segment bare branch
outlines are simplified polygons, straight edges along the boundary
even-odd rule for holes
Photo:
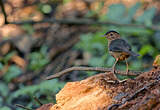
[[[16,104],[14,105],[20,108],[22,108],[26,110],[33,110],[33,109],[25,107],[24,106],[19,104]]]
[[[33,97],[36,102],[40,105],[42,106],[44,104],[42,103],[41,102],[38,98],[34,96],[35,97]]]
[[[110,72],[113,70],[110,68],[96,67],[73,67],[66,69],[53,75],[47,77],[46,79],[49,80],[60,77],[65,74],[76,70],[77,71],[95,71],[106,72]],[[127,75],[133,76],[137,76],[143,72],[134,72],[134,73],[130,71],[129,71]],[[122,75],[126,75],[126,72],[115,71],[117,72],[117,73]]]
[[[26,21],[10,22],[10,24],[20,24],[18,25],[25,24],[30,24],[45,23],[55,23],[66,24],[70,24],[74,25],[72,24],[79,25],[108,25],[106,26],[110,25],[113,25],[121,27],[132,27],[141,28],[155,30],[160,30],[160,27],[155,25],[151,26],[142,25],[134,24],[125,24],[113,22],[105,22],[89,19],[66,19],[68,18],[62,19],[57,19],[53,18],[51,19],[45,19],[41,21],[32,21],[34,20]]]
[[[5,24],[8,24],[6,11],[5,10],[3,0],[0,0],[0,5],[2,10],[3,16],[4,14]]]

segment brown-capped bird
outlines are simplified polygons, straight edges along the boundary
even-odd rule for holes
[[[115,74],[115,67],[116,63],[120,60],[121,61],[125,60],[126,62],[126,67],[127,65],[126,70],[126,74],[128,74],[128,67],[127,58],[130,56],[139,56],[139,54],[136,54],[136,53],[132,51],[131,47],[124,39],[120,38],[120,34],[118,32],[114,31],[110,31],[108,32],[103,36],[107,38],[108,42],[108,50],[109,52],[115,59],[116,60],[112,68],[113,70],[114,77],[117,79],[116,75]]]

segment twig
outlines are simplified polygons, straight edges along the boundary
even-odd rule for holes
[[[160,30],[160,27],[155,25],[149,26],[144,25],[132,24],[125,24],[113,22],[109,22],[108,20],[108,22],[104,22],[90,19],[65,19],[67,18],[63,19],[57,19],[53,18],[51,19],[46,19],[39,21],[27,20],[29,21],[24,21],[10,22],[10,24],[20,24],[18,25],[25,24],[30,24],[45,23],[53,23],[68,24],[83,25],[108,25],[106,26],[111,25],[113,25],[123,27],[131,27],[142,28],[154,30]]]
[[[42,103],[41,102],[37,97],[33,96],[33,98],[38,104],[42,106],[44,104]]]
[[[28,110],[33,110],[35,109],[24,107],[25,106],[18,104],[16,104],[14,105],[20,108],[22,108]]]
[[[0,5],[2,10],[3,16],[4,14],[5,24],[8,24],[7,17],[7,15],[4,7],[3,0],[0,0]]]
[[[72,67],[67,69],[66,69],[53,75],[47,77],[46,79],[49,80],[59,77],[63,75],[72,71],[76,71],[74,70],[79,71],[96,71],[105,72],[109,72],[113,70],[110,68],[96,67]],[[130,72],[126,75],[135,76],[136,76],[140,74],[142,72],[139,72],[133,73],[129,71]],[[123,72],[118,71],[118,74],[125,75],[127,74],[124,72]]]

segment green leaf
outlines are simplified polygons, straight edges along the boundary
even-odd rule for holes
[[[101,18],[100,16],[101,21],[105,21],[107,20],[113,22],[128,24],[131,23],[131,22],[133,18],[136,13],[137,9],[140,8],[140,4],[141,5],[139,2],[137,3],[129,9],[128,8],[128,12],[126,8],[123,4],[114,4],[110,6],[109,7],[108,11],[107,16],[102,15]]]
[[[52,7],[50,5],[46,4],[42,6],[42,12],[46,14],[51,13],[52,9]]]
[[[4,57],[3,61],[4,59],[4,63],[7,63],[12,57],[13,56],[17,53],[14,51],[9,53]]]
[[[8,107],[4,106],[5,107],[0,107],[0,110],[12,110]]]
[[[26,24],[22,25],[22,27],[26,32],[27,30],[27,33],[31,35],[32,34],[34,33],[34,29],[32,25],[30,24]]]
[[[136,11],[140,8],[141,4],[142,3],[137,2],[137,3],[130,8],[129,7],[128,14],[127,16],[123,18],[124,20],[125,21],[127,22],[125,23],[131,23],[131,22],[133,18],[136,13]]]
[[[86,71],[86,72],[88,76],[92,76],[95,75],[96,72],[92,71]],[[83,80],[83,79],[82,78],[82,80]]]
[[[3,67],[2,63],[1,62],[0,65],[0,71]]]
[[[93,47],[93,49],[97,50],[96,49],[100,51],[103,51],[105,49],[104,44],[103,46],[101,42],[96,42],[92,45]]]
[[[103,66],[104,64],[104,60],[103,60],[99,57],[92,57],[89,61],[89,63],[88,61],[89,65],[96,67]]]
[[[47,49],[49,48],[45,45],[43,45],[40,50],[40,52],[44,55],[48,54],[47,53]]]
[[[125,5],[121,4],[112,4],[114,5],[110,5],[108,10],[107,17],[108,20],[114,22],[114,21],[117,22],[121,22],[122,24],[122,21],[125,15],[126,9]]]
[[[154,34],[153,33],[153,31],[148,29],[138,28],[137,26],[137,28],[130,26],[132,27],[127,26],[127,27],[116,28],[117,31],[121,33],[122,36],[122,34],[129,35],[130,34],[140,36],[145,36],[143,37],[150,35]]]
[[[136,21],[139,23],[143,23],[147,25],[148,26],[152,25],[152,18],[154,17],[156,10],[156,8],[152,7],[154,8],[150,8],[144,11],[144,13],[140,16],[136,18]]]
[[[47,51],[48,47],[44,45],[44,46],[41,47],[40,52],[32,52],[29,57],[30,57],[30,62],[29,69],[34,70],[39,70],[45,65],[49,62],[49,60],[47,56]]]
[[[150,45],[144,45],[141,49],[139,53],[140,53],[141,57],[148,53],[151,54],[153,54],[154,50],[154,48]]]
[[[94,34],[92,33],[86,34],[81,36],[80,39],[81,37],[81,42],[80,42],[77,44],[76,44],[75,48],[82,49],[84,49],[84,51],[88,51],[94,53],[92,54],[97,54],[98,53],[103,54],[104,51],[102,50],[105,50],[105,46],[104,46],[107,42],[105,38],[101,37],[99,37],[103,35],[103,33],[99,32],[95,33]]]
[[[55,93],[60,89],[58,88],[62,88],[64,85],[64,83],[60,82],[58,82],[55,78],[54,80],[44,81],[42,83],[35,85],[23,87],[15,92],[12,93],[11,98],[11,99],[17,97],[21,95],[27,95],[25,94],[33,96],[33,94],[35,94],[37,92],[42,93],[46,93],[44,94],[50,93],[51,94],[52,93],[53,95],[53,91]]]
[[[142,3],[138,2],[130,8],[128,12],[128,16],[131,18],[133,18],[133,17],[138,9],[140,8],[141,4]]]
[[[0,82],[0,92],[2,96],[6,97],[8,95],[9,91],[8,85],[7,85],[4,83]]]
[[[79,44],[76,44],[75,48],[79,49],[83,48],[85,52],[86,51],[90,51],[92,47],[91,48],[91,43],[90,43],[92,38],[92,34],[91,33],[87,33],[89,34],[81,35],[80,40],[81,42],[77,43]],[[88,43],[87,44],[87,42],[88,42]]]
[[[111,56],[109,55],[106,62],[107,66],[111,67],[114,63],[115,61],[115,59]]]
[[[4,97],[0,96],[0,108],[2,106],[3,102],[3,98]]]
[[[63,0],[63,2],[64,4],[72,1],[73,0]]]
[[[131,62],[130,65],[130,69],[133,70],[137,70],[142,68],[142,62],[139,60],[135,60]]]
[[[9,82],[14,78],[21,74],[22,73],[20,68],[19,67],[15,65],[11,65],[8,70],[6,74],[5,72],[4,79],[5,81]]]

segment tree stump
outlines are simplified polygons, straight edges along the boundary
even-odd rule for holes
[[[56,96],[56,104],[52,105],[49,110],[126,110],[124,109],[129,110],[127,109],[134,110],[156,110],[160,109],[160,68],[157,67],[147,72],[144,72],[134,79],[129,79],[123,82],[119,83],[112,80],[111,79],[112,74],[111,72],[101,73],[90,77],[81,81],[72,82],[68,82],[64,87]],[[40,109],[40,108],[36,110],[47,110],[45,109]]]

